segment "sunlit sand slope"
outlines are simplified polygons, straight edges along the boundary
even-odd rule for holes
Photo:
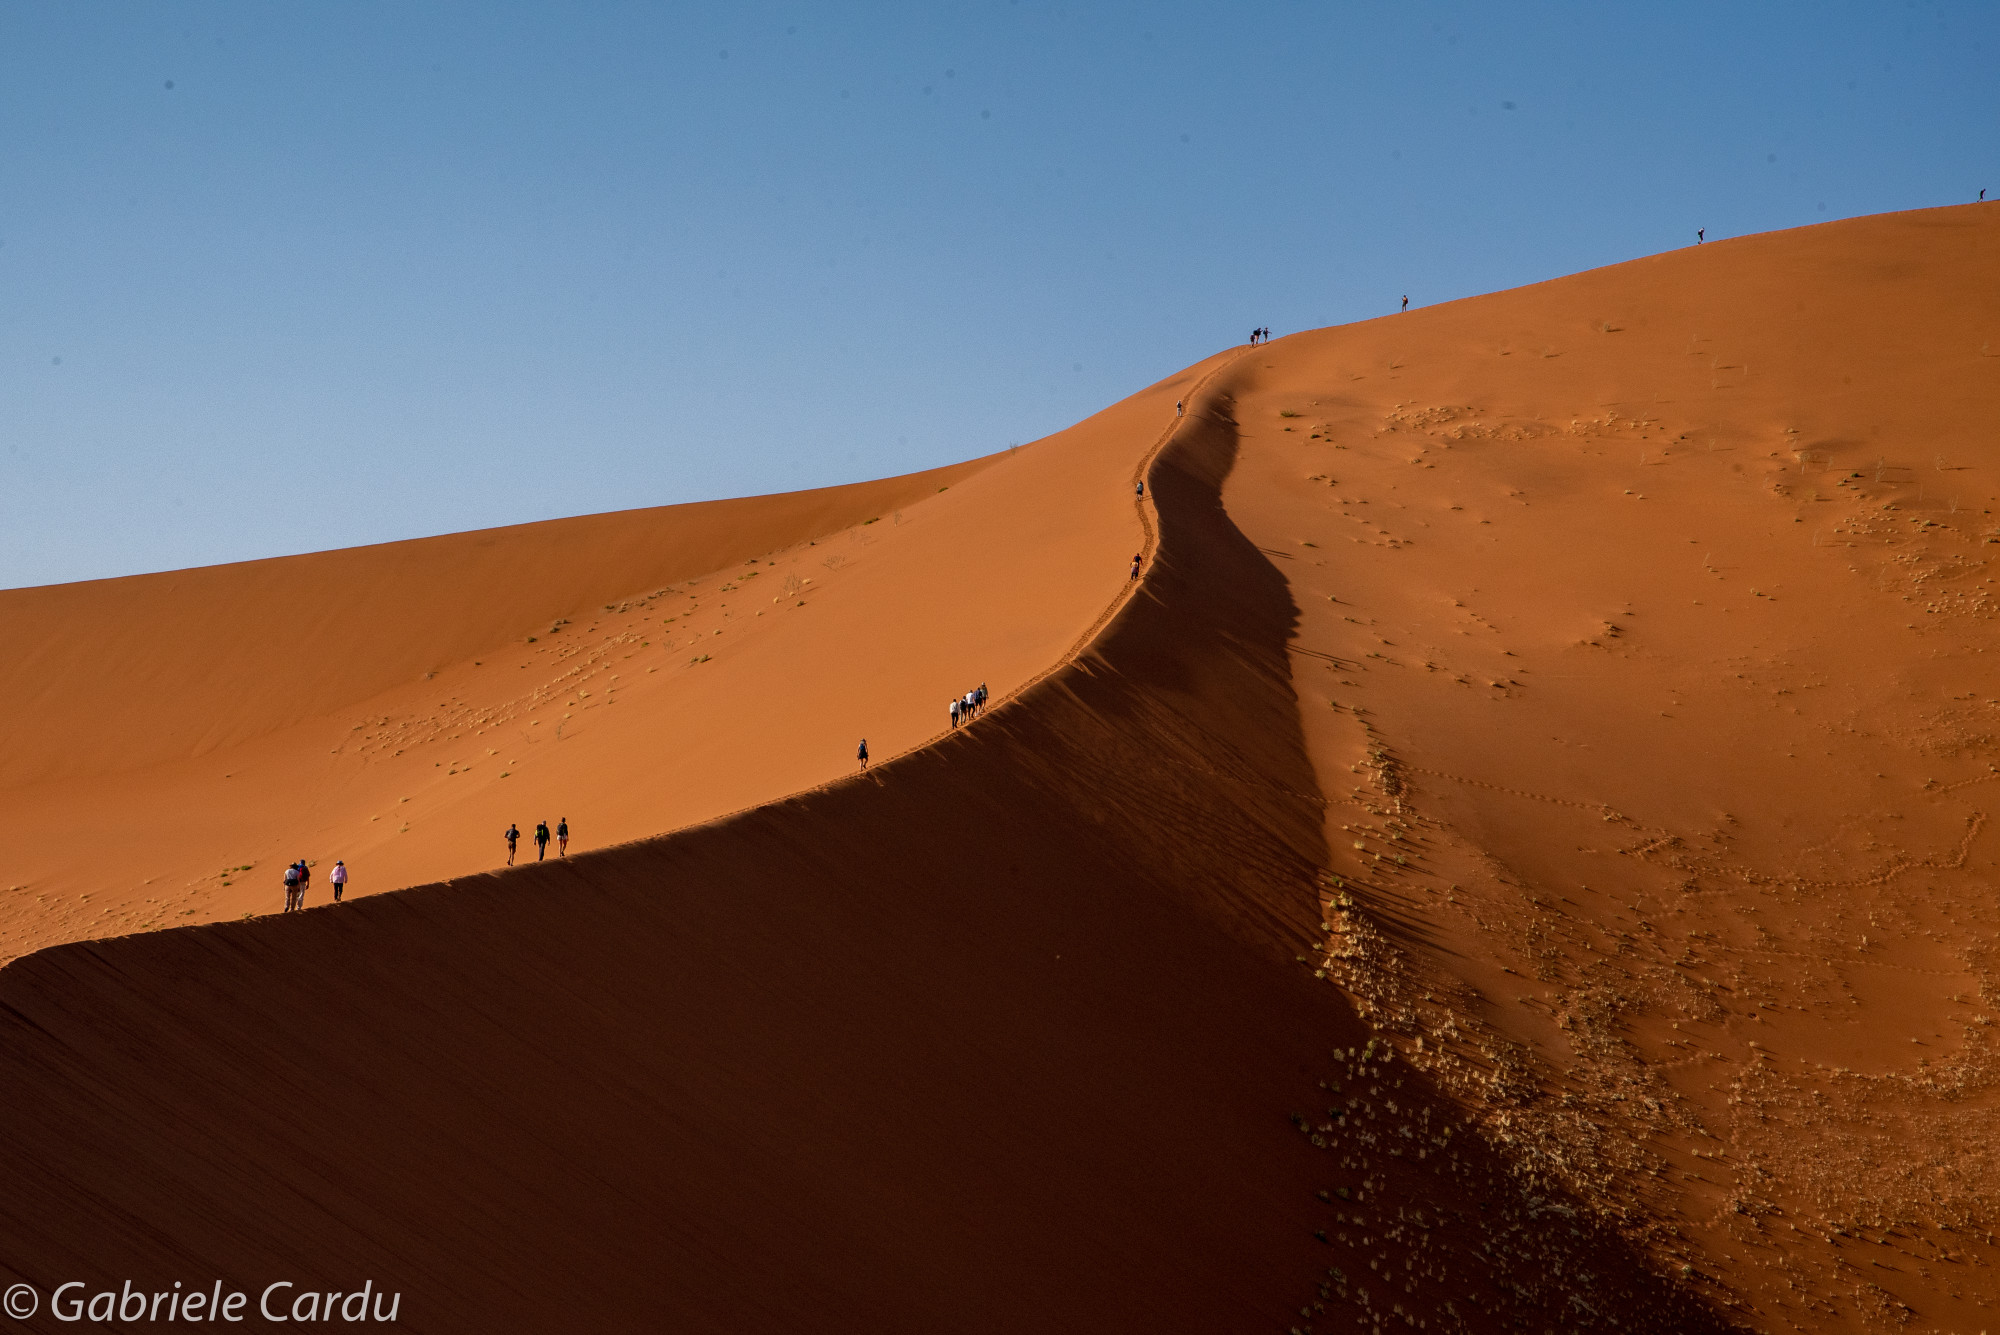
[[[65,940],[269,912],[282,905],[281,868],[300,857],[316,864],[315,905],[338,857],[361,895],[502,864],[504,828],[569,819],[577,850],[662,833],[848,774],[862,738],[882,760],[947,729],[947,701],[983,682],[1001,697],[1063,657],[1120,590],[1145,536],[1134,491],[1138,463],[1173,424],[1173,403],[1211,369],[1203,365],[1159,384],[1054,437],[953,469],[826,491],[616,514],[180,574],[0,594],[0,627],[29,649],[0,672],[13,702],[0,824],[0,957]]]
[[[2000,210],[1983,206],[1879,217],[1706,246],[1427,311],[1280,340],[1230,382],[1245,453],[1226,495],[1229,511],[1285,574],[1302,613],[1293,654],[1305,731],[1328,806],[1326,838],[1354,909],[1332,912],[1331,968],[1376,1023],[1414,1047],[1510,1151],[1649,1243],[1660,1267],[1756,1328],[1980,1330],[1993,1323],[1999,1084],[1994,805],[2000,798]]]

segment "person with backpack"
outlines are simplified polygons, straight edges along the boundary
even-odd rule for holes
[[[283,912],[290,913],[297,907],[300,894],[300,865],[296,862],[287,867],[284,874],[285,899]]]
[[[537,862],[544,860],[546,849],[551,837],[550,830],[546,820],[538,821],[534,834],[534,841],[537,847]]]
[[[333,902],[337,904],[341,902],[345,886],[348,880],[348,872],[343,861],[337,859],[328,879],[332,888]]]
[[[520,836],[517,826],[511,822],[504,834],[508,849],[506,866],[514,865],[517,842]]]
[[[860,769],[864,770],[867,768],[869,756],[867,743],[864,737],[860,742],[857,753]]]
[[[306,894],[309,888],[311,876],[310,865],[305,859],[300,859],[297,864],[299,869],[298,898],[297,907],[301,910],[305,908]]]
[[[566,850],[570,835],[569,828],[565,817],[559,819],[556,831],[558,846],[559,857],[566,856]]]

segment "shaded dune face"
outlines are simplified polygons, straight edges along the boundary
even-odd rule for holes
[[[1719,1329],[1694,1296],[1658,1278],[1557,1184],[1521,1177],[1401,1053],[1390,1053],[1301,959],[1319,935],[1318,892],[1329,857],[1286,652],[1298,613],[1284,581],[1216,503],[1238,445],[1220,379],[1150,472],[1160,538],[1145,580],[1081,655],[969,728],[858,777],[665,838],[295,916],[56,947],[0,970],[0,1064],[9,1090],[0,1150],[0,1265],[33,1284],[123,1275],[156,1287],[197,1274],[246,1290],[293,1274],[331,1290],[369,1280],[405,1295],[401,1323],[417,1330],[1052,1331],[1352,1328],[1357,1317],[1435,1329]]]
[[[1302,613],[1291,651],[1306,736],[1322,791],[1336,895],[1328,967],[1374,1023],[1399,1036],[1525,1166],[1569,1187],[1735,1317],[1763,1329],[1985,1328],[1994,1298],[1996,1006],[1993,801],[2000,792],[2000,451],[2000,212],[1976,206],[1874,218],[1707,246],[1437,309],[1280,340],[1232,381],[1244,452],[1224,497],[1231,515],[1285,573]]]

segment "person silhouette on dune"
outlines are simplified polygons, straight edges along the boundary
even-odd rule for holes
[[[537,849],[537,862],[544,860],[546,849],[551,837],[551,833],[546,821],[542,820],[537,825],[533,836]]]
[[[869,756],[867,743],[865,738],[860,740],[857,755],[860,769],[865,770],[868,764]]]
[[[510,822],[510,826],[504,834],[508,849],[507,858],[507,865],[512,866],[515,860],[516,845],[520,836],[517,826]]]
[[[570,835],[566,817],[559,818],[556,832],[559,856],[566,856],[566,850]]]
[[[348,871],[343,861],[337,859],[335,864],[330,873],[329,881],[332,888],[333,902],[337,904],[341,902],[345,886],[348,881]]]
[[[1407,312],[1409,301],[1408,295],[1404,295],[1401,299],[1401,309],[1403,312]]]

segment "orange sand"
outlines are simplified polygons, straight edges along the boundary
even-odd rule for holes
[[[1136,464],[1206,367],[1196,367],[1048,441],[933,473],[808,493],[639,511],[162,575],[0,593],[0,639],[36,648],[0,667],[0,698],[23,702],[0,754],[0,959],[66,940],[240,917],[282,907],[282,868],[299,857],[316,864],[310,903],[328,902],[327,874],[336,858],[349,864],[352,896],[502,865],[509,822],[529,837],[537,820],[570,819],[573,852],[680,828],[848,774],[863,736],[878,763],[948,728],[947,702],[982,682],[1003,696],[1063,656],[1120,590],[1145,535],[1132,495]]]
[[[578,520],[268,563],[0,595],[17,740],[0,751],[0,940],[10,954],[74,940],[0,969],[0,1278],[268,1281],[298,1271],[401,1288],[415,1329],[1203,1330],[1980,1329],[1994,1299],[1990,927],[1994,605],[1997,214],[1975,207],[1877,218],[1725,243],[1218,357],[1035,446],[935,474],[816,493]],[[285,860],[350,861],[359,891],[450,881],[304,915],[86,942],[135,927],[269,912]],[[582,836],[568,863],[490,876],[504,824],[568,815]],[[946,699],[984,679],[1003,706],[943,738]],[[879,763],[845,781],[863,733]]]

